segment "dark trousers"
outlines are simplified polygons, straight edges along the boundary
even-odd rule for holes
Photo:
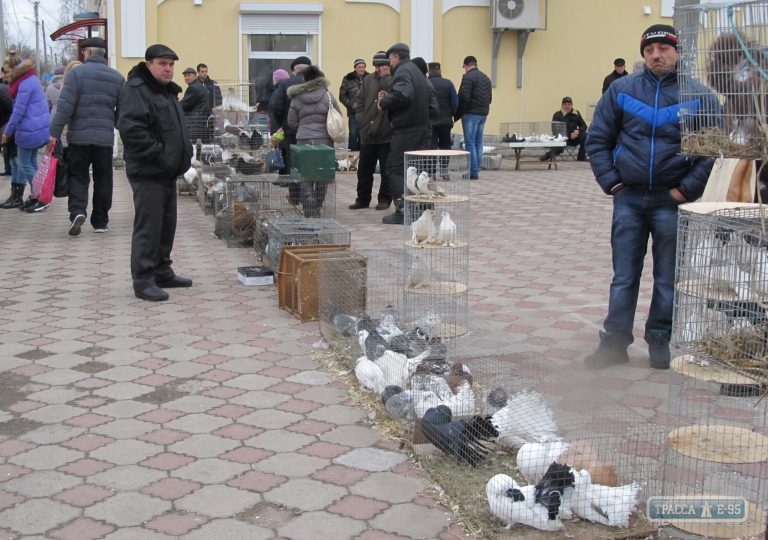
[[[156,279],[171,279],[174,275],[171,265],[172,261],[170,257],[174,242],[177,218],[177,196],[175,179],[161,181],[128,178],[132,189],[135,214],[130,256],[131,273],[135,290],[141,290],[155,283]]]
[[[444,126],[433,126],[430,144],[430,149],[450,150],[452,146],[451,134],[452,126],[448,125]],[[439,160],[440,169],[444,171],[448,167],[449,161],[449,157],[441,157]],[[429,173],[431,176],[435,176],[437,172],[437,163],[433,160],[429,165]],[[444,172],[441,174],[445,175],[448,174]]]
[[[578,146],[577,160],[583,161],[586,157],[585,150],[585,144],[587,136],[587,131],[580,131],[579,137],[575,139],[569,139],[565,142],[567,146]],[[557,148],[552,150],[552,152],[555,156],[560,154],[565,150],[562,148]]]
[[[404,164],[404,152],[428,149],[431,135],[431,128],[428,126],[417,126],[405,128],[394,129],[390,146],[390,151],[386,161],[386,167],[389,178],[390,192],[394,200],[401,201],[404,195],[405,183],[404,173],[405,169]]]
[[[359,158],[357,169],[357,197],[356,202],[367,206],[371,202],[376,164],[378,162],[381,175],[381,179],[377,199],[379,203],[390,204],[393,198],[390,193],[389,178],[387,171],[387,159],[390,149],[390,143],[383,143],[379,144],[361,144]]]
[[[350,114],[348,118],[349,137],[348,140],[348,149],[351,151],[359,151],[361,146],[361,142],[359,128],[357,120],[355,114]]]
[[[10,145],[6,145],[2,147],[2,151],[4,164],[4,174],[11,174],[11,156]]]
[[[92,165],[93,171],[93,186],[92,209],[90,221],[94,228],[105,228],[110,220],[108,214],[111,209],[113,190],[112,147],[91,145],[70,144],[66,150],[69,182],[68,206],[70,221],[74,219],[78,214],[87,215],[89,185],[90,181],[89,169]]]

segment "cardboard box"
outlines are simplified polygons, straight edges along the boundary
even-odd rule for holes
[[[243,284],[248,286],[255,285],[272,285],[274,282],[274,274],[272,270],[263,266],[254,266],[250,267],[241,267],[237,268],[237,279]]]

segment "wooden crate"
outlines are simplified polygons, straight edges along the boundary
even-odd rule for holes
[[[347,259],[352,264],[365,264],[365,258],[355,252],[347,245],[309,245],[307,246],[286,246],[281,253],[278,274],[278,293],[279,307],[288,311],[302,321],[309,321],[318,320],[320,302],[318,280],[318,266],[324,260],[332,260]]]

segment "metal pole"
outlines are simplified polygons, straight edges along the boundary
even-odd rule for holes
[[[6,57],[5,38],[5,32],[4,27],[5,19],[3,4],[3,0],[0,0],[0,59],[4,59]]]
[[[41,71],[40,65],[39,44],[39,25],[38,14],[39,0],[35,0],[33,3],[34,7],[35,36],[36,47],[35,48],[35,63],[37,67],[37,74],[39,78]]]
[[[49,66],[48,63],[48,56],[46,40],[45,36],[46,36],[44,20],[43,21],[42,19],[41,24],[43,39],[44,64],[45,64],[47,70]]]

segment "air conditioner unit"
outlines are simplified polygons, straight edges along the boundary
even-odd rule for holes
[[[490,7],[491,29],[536,29],[541,27],[539,3],[540,5],[540,0],[490,0]]]

